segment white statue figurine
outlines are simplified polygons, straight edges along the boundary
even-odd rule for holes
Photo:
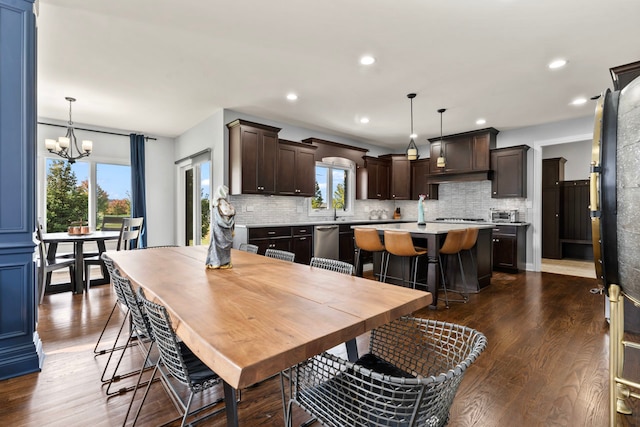
[[[233,241],[235,208],[227,201],[228,189],[226,186],[222,185],[217,188],[212,204],[213,208],[213,215],[211,227],[211,235],[206,262],[206,268],[211,269],[226,269],[232,267],[231,260],[231,250]]]

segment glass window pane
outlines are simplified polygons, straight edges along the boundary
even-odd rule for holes
[[[96,165],[96,192],[97,196],[96,203],[96,228],[101,229],[103,217],[106,215],[111,216],[131,217],[131,168],[127,165],[121,165],[98,163]]]
[[[85,162],[78,162],[71,164],[66,161],[47,158],[46,164],[46,187],[47,191],[46,198],[46,207],[47,211],[46,228],[48,232],[54,232],[67,231],[69,225],[74,221],[88,221],[88,215],[89,164]]]
[[[210,205],[210,168],[211,162],[205,162],[200,165],[200,173],[201,179],[200,188],[201,210],[201,245],[208,245],[210,240],[210,216],[211,212]]]
[[[311,201],[313,209],[327,209],[328,196],[327,193],[328,187],[329,169],[328,167],[316,166],[316,175],[315,192],[314,196]]]
[[[347,206],[346,206],[347,176],[347,171],[343,169],[335,168],[332,171],[332,204],[334,209],[341,210],[345,210]]]

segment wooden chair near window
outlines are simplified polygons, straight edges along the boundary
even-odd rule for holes
[[[117,245],[116,250],[122,250],[137,249],[140,235],[143,223],[143,218],[126,218],[118,217],[120,224],[120,234]],[[90,286],[90,269],[92,265],[97,265],[101,266],[102,274],[108,284],[109,278],[109,272],[101,257],[102,252],[94,256],[84,258],[84,272],[85,288],[88,290]],[[107,225],[107,227],[116,223],[115,221],[111,222],[104,222],[103,218],[103,226]],[[103,229],[103,231],[116,231],[109,227],[107,230]]]
[[[46,288],[51,282],[52,272],[63,269],[69,269],[70,281],[72,289],[75,287],[75,259],[66,256],[62,258],[58,257],[52,260],[47,260],[47,250],[46,245],[42,239],[42,225],[38,223],[38,226],[36,231],[38,242],[39,259],[38,274],[38,280],[39,304],[42,303]]]

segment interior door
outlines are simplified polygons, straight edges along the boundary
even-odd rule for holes
[[[210,237],[210,219],[211,215],[210,202],[210,192],[211,160],[205,160],[203,161],[190,163],[181,167],[181,181],[183,224],[182,224],[184,240],[181,243],[187,246],[202,245],[208,245]]]

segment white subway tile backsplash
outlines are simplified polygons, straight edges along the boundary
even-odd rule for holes
[[[527,221],[526,199],[515,198],[503,199],[491,199],[491,181],[466,182],[443,183],[439,185],[439,200],[431,200],[425,201],[425,220],[431,220],[440,217],[482,218],[488,220],[491,208],[504,209],[517,209],[519,213],[519,221]],[[333,212],[329,213],[326,218],[308,215],[308,199],[300,197],[245,195],[229,196],[230,201],[236,209],[236,223],[251,225],[263,223],[276,224],[283,224],[301,222],[320,221],[333,218]],[[417,200],[401,201],[357,200],[355,205],[354,216],[348,218],[354,220],[367,220],[372,210],[387,210],[389,218],[393,218],[393,211],[400,206],[402,219],[417,220]]]

